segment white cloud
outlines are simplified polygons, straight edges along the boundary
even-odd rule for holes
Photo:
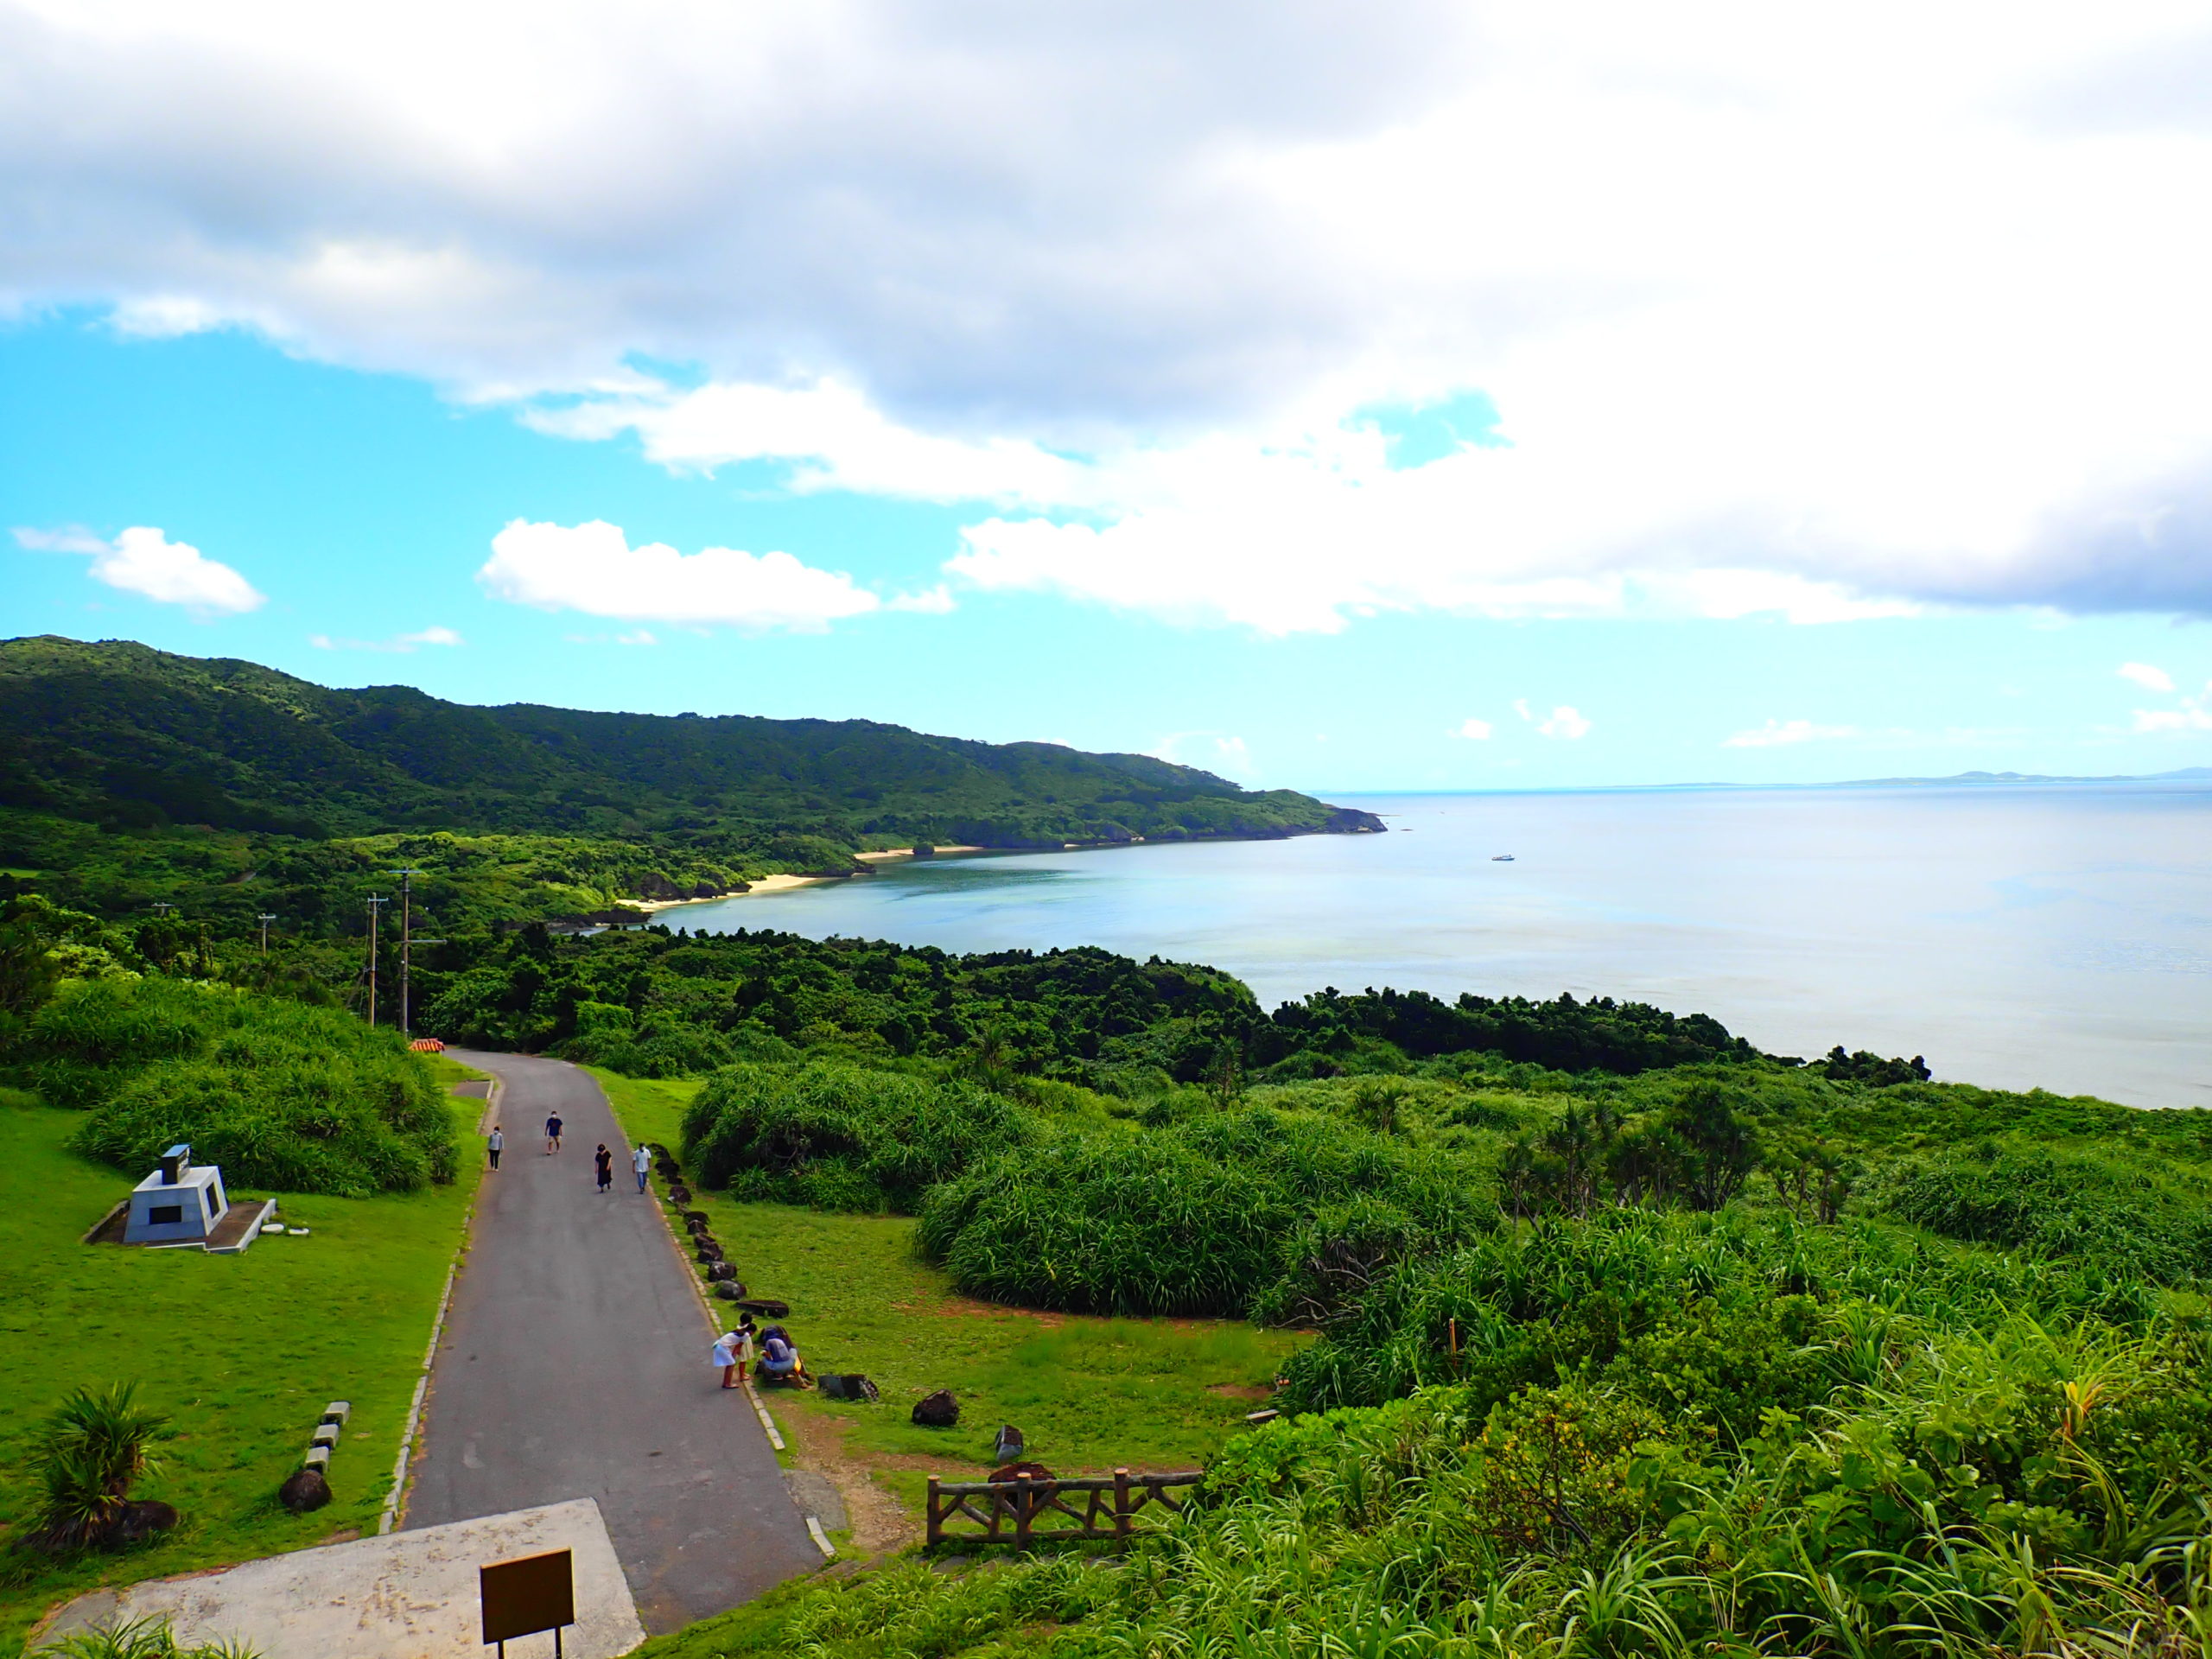
[[[2147,690],[2157,692],[2171,693],[2176,690],[2176,683],[2165,671],[2146,664],[2131,662],[2123,664],[2117,671],[2118,676]]]
[[[1507,616],[1679,614],[1844,622],[1983,604],[2212,614],[2212,230],[2171,205],[2212,194],[2200,79],[2212,38],[2195,0],[2023,9],[1989,0],[1838,12],[1716,0],[1458,6],[1443,0],[1017,9],[869,0],[779,9],[658,0],[531,10],[392,0],[365,33],[321,7],[20,0],[0,16],[0,307],[106,302],[126,334],[251,327],[307,356],[424,375],[465,397],[543,397],[528,418],[582,440],[627,435],[670,467],[770,464],[796,487],[982,503],[950,568],[964,581],[1274,632],[1336,630],[1370,611],[1439,609]],[[1477,389],[1495,400],[1508,441],[1399,472],[1356,411]],[[696,365],[700,385],[664,385],[639,362]]]
[[[1812,741],[1852,738],[1860,734],[1859,728],[1848,726],[1821,725],[1802,718],[1783,721],[1770,717],[1763,727],[1738,732],[1724,740],[1723,747],[1743,748],[1771,747]]]
[[[363,651],[409,654],[423,646],[457,647],[467,643],[456,630],[440,625],[433,625],[419,631],[398,634],[385,640],[368,641],[317,633],[309,637],[310,645],[321,650]]]
[[[898,595],[887,601],[888,609],[926,614],[948,614],[957,607],[948,586],[940,583],[931,588],[918,593]]]
[[[1450,734],[1457,737],[1471,741],[1487,741],[1493,735],[1492,723],[1470,716]]]
[[[1571,706],[1562,705],[1554,708],[1547,718],[1536,723],[1536,730],[1546,738],[1570,741],[1580,740],[1592,728],[1592,722]]]
[[[128,527],[111,543],[75,526],[56,531],[20,528],[13,531],[19,544],[29,550],[90,555],[92,577],[111,587],[161,602],[180,604],[200,614],[238,614],[258,608],[266,600],[232,567],[206,557],[196,547],[168,540],[159,527]]]
[[[620,527],[596,520],[570,527],[517,519],[493,538],[493,556],[478,573],[479,582],[496,598],[550,610],[566,609],[622,620],[729,625],[749,629],[822,632],[834,620],[879,609],[882,601],[856,586],[848,575],[810,568],[785,551],[756,554],[715,546],[688,556],[658,542],[631,548]]]
[[[2133,731],[2140,734],[2212,731],[2212,713],[2200,699],[2183,698],[2178,709],[2165,710],[2136,710],[2133,714]]]

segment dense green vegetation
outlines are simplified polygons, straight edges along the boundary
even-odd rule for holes
[[[48,636],[0,642],[0,867],[34,871],[41,891],[68,906],[113,918],[165,900],[237,931],[262,910],[278,912],[289,936],[319,938],[359,927],[360,900],[403,861],[430,871],[423,903],[446,933],[512,920],[593,912],[632,898],[665,899],[723,892],[775,871],[850,871],[855,851],[925,843],[1016,847],[1376,829],[1373,817],[1286,791],[1254,792],[1205,772],[1139,755],[1094,755],[1044,743],[986,745],[868,722],[601,714],[521,705],[480,709],[444,702],[404,686],[332,690],[239,660],[186,658],[126,642],[86,643]]]
[[[81,1109],[86,1116],[72,1141],[77,1148],[123,1171],[143,1174],[172,1143],[190,1142],[199,1160],[219,1164],[237,1185],[358,1196],[452,1180],[456,1156],[449,1109],[427,1062],[405,1050],[395,1033],[372,1030],[345,1013],[225,987],[156,976],[67,980],[44,1004],[16,1024],[0,1077],[55,1106]]]
[[[732,1066],[718,1072],[696,1097],[683,1122],[687,1167],[693,1179],[744,1198],[810,1204],[826,1210],[912,1211],[928,1189],[994,1149],[1017,1144],[1029,1134],[1027,1119],[1008,1100],[980,1089],[834,1065]]]
[[[485,945],[461,972],[422,971],[421,1027],[451,1040],[569,1052],[631,1072],[695,1073],[730,1059],[791,1058],[798,1049],[873,1061],[965,1055],[986,1081],[1022,1076],[1059,1078],[1131,1097],[1185,1084],[1234,1091],[1249,1081],[1322,1077],[1472,1055],[1563,1071],[1630,1074],[1701,1060],[1756,1066],[1765,1058],[1708,1017],[1680,1018],[1643,1005],[1462,996],[1449,1005],[1426,994],[1321,992],[1266,1014],[1241,982],[1212,968],[1154,960],[1141,963],[1096,948],[964,955],[861,939],[816,941],[769,931],[691,936],[654,928],[567,939],[530,930]]]
[[[649,1007],[658,963],[738,963],[734,983],[682,1007],[729,1040],[794,1050],[719,1071],[697,1096],[738,1103],[747,1134],[714,1141],[720,1111],[691,1111],[694,1178],[804,1193],[810,1149],[770,1132],[818,1093],[837,1131],[820,1147],[825,1173],[888,1142],[925,1088],[984,1082],[1018,1112],[1016,1128],[933,1142],[917,1243],[968,1293],[1037,1308],[1232,1312],[1317,1331],[1285,1363],[1284,1420],[1235,1440],[1211,1466],[1201,1511],[1120,1559],[1040,1558],[951,1574],[894,1567],[845,1586],[791,1589],[651,1647],[663,1659],[786,1650],[934,1659],[1046,1647],[1068,1656],[1524,1654],[2196,1655],[2212,1623],[2211,1231],[2212,1116],[1929,1083],[1917,1064],[1840,1052],[1808,1065],[1755,1054],[1708,1023],[1586,1004],[1402,1013],[1409,998],[1325,995],[1263,1019],[1216,976],[1088,955],[932,961],[880,945],[670,938],[553,948],[540,967],[642,971]],[[912,983],[957,1031],[900,1044],[884,1034]],[[823,1188],[833,1205],[861,1190],[842,1172]],[[1663,1034],[1638,1052],[1619,1033]]]

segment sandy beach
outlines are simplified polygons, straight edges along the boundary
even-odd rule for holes
[[[849,879],[845,877],[776,874],[753,880],[745,892],[733,892],[697,898],[663,900],[628,899],[620,901],[625,906],[653,913],[694,905],[771,894]],[[912,847],[858,853],[855,859],[871,863],[916,856]],[[961,844],[936,847],[935,855],[984,852],[987,848]]]

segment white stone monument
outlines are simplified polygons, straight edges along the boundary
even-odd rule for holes
[[[230,1208],[217,1166],[192,1166],[189,1144],[178,1144],[163,1154],[160,1166],[139,1184],[130,1195],[124,1240],[126,1244],[196,1244],[204,1246]]]

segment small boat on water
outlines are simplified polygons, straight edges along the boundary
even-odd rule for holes
[[[1516,861],[1514,855],[1498,855],[1492,856],[1491,861]]]

